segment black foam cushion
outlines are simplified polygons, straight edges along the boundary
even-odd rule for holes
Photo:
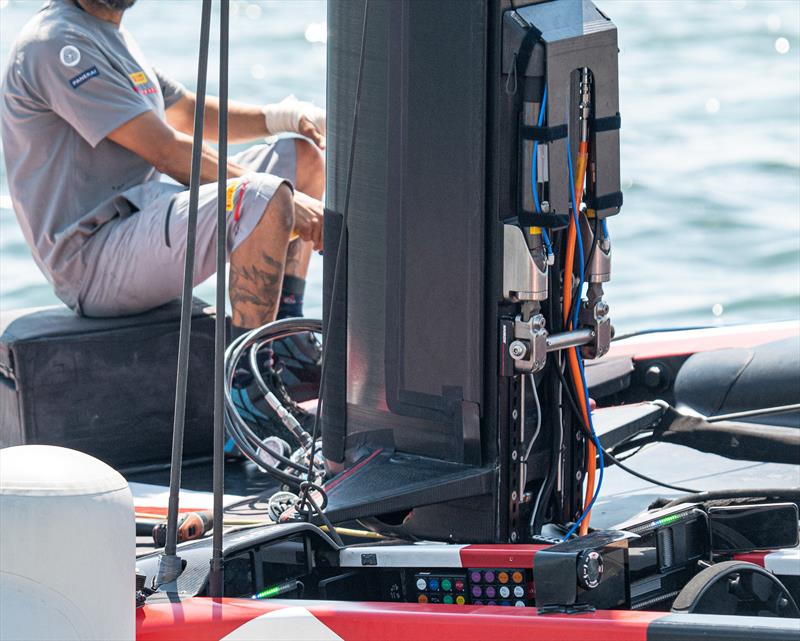
[[[800,336],[795,336],[751,348],[736,348],[697,353],[691,356],[679,371],[675,381],[675,395],[678,408],[686,406],[705,416],[713,416],[754,409],[758,409],[800,403]],[[800,412],[791,412],[746,420],[775,425],[800,427]]]

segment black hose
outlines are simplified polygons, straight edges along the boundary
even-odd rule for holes
[[[175,558],[177,545],[177,528],[185,420],[191,324],[192,296],[201,165],[209,40],[211,15],[211,0],[203,0],[202,8],[200,46],[199,51],[191,169],[190,175],[186,249],[182,290],[177,373],[174,414],[166,542],[163,556]]]
[[[218,141],[217,212],[216,249],[216,303],[215,334],[214,401],[212,484],[213,488],[212,533],[212,553],[208,597],[222,597],[224,584],[222,555],[223,533],[224,455],[225,431],[224,426],[224,386],[225,382],[224,368],[226,316],[226,271],[227,236],[226,215],[228,120],[228,64],[229,42],[229,0],[220,0],[220,23]]]
[[[655,479],[642,473],[636,471],[621,462],[612,455],[601,445],[600,448],[603,456],[624,471],[636,477],[653,484],[680,492],[696,493],[698,490],[669,484]],[[558,370],[562,385],[566,392],[571,408],[577,419],[586,437],[591,438],[591,433],[588,427],[583,420],[582,413],[578,410],[577,405],[569,387],[567,384],[562,372]]]

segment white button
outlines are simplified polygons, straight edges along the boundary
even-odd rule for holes
[[[416,585],[417,589],[421,591],[426,589],[427,585],[427,582],[423,579],[421,578],[417,580]]]
[[[509,588],[506,586],[501,586],[499,590],[501,597],[506,598],[509,596],[510,592]]]
[[[524,594],[524,590],[522,586],[515,586],[514,589],[514,596],[517,597],[522,597]]]
[[[519,600],[514,603],[515,607],[525,607],[525,605],[524,601],[520,600]]]

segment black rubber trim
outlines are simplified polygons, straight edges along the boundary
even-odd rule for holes
[[[165,218],[164,235],[165,239],[165,243],[167,247],[171,248],[171,242],[169,232],[169,225],[174,207],[175,203],[175,196],[170,201],[167,212]]]
[[[532,25],[530,25],[520,45],[516,58],[516,75],[518,79],[524,79],[527,68],[531,58],[534,47],[541,37],[542,32]],[[517,90],[517,108],[521,111],[525,92]]]
[[[542,213],[538,213],[525,210],[520,210],[517,215],[519,225],[523,227],[531,227],[529,226],[544,227],[550,229],[560,229],[569,226],[570,217],[568,214]]]
[[[646,641],[695,641],[699,639],[706,641],[784,641],[796,641],[798,630],[797,619],[761,617],[694,614],[668,614],[651,622],[647,629]]]
[[[614,208],[620,208],[623,203],[623,196],[622,192],[618,191],[593,198],[587,199],[588,208],[598,211]]]
[[[621,128],[621,115],[617,111],[616,115],[602,118],[596,118],[591,121],[591,129],[597,133],[609,131],[618,130]]]
[[[526,140],[530,140],[537,141],[541,143],[547,143],[566,138],[568,134],[568,129],[566,124],[547,127],[540,127],[524,125],[520,125],[520,137]]]

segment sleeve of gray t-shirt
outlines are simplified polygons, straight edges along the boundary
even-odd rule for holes
[[[168,109],[187,93],[185,86],[166,75],[157,68],[153,67],[154,74],[155,73],[163,95],[165,109]]]
[[[22,72],[34,90],[48,107],[71,125],[93,148],[110,133],[135,117],[151,109],[151,105],[133,89],[133,85],[123,72],[113,67],[98,46],[78,33],[70,32],[49,40],[37,42],[24,58]],[[63,62],[61,52],[68,47],[78,48],[79,64],[69,65]]]

